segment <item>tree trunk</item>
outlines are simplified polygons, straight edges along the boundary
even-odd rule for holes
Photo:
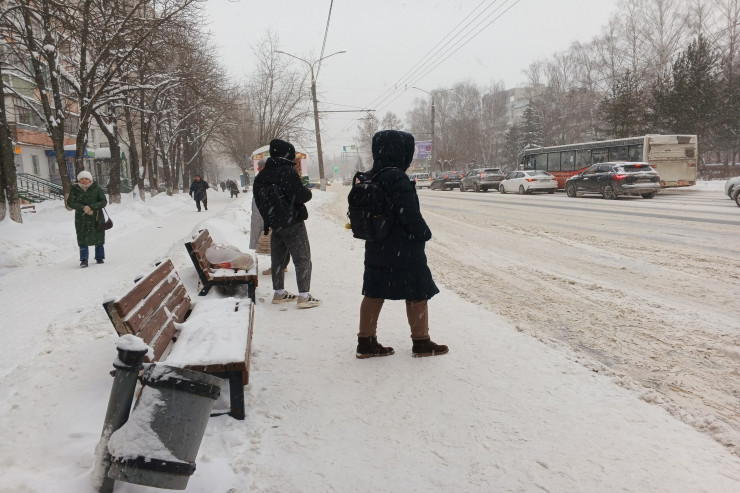
[[[102,117],[96,113],[94,115],[99,127],[108,140],[111,157],[108,187],[109,203],[121,203],[120,181],[121,163],[121,157],[120,144],[118,140],[118,136],[117,127],[115,123],[116,116],[114,112],[109,112],[109,119],[112,123],[109,127]]]
[[[20,205],[20,200],[18,192],[15,168],[13,149],[13,143],[9,125],[6,116],[4,94],[4,85],[2,77],[2,69],[0,66],[0,162],[3,164],[0,167],[0,221],[2,221],[8,213],[11,220],[18,223],[23,223],[22,219]]]
[[[128,137],[129,139],[129,159],[131,170],[131,174],[133,186],[138,189],[139,197],[142,201],[145,200],[144,189],[143,176],[140,176],[140,166],[139,155],[136,142],[137,142],[136,135],[133,126],[133,121],[131,114],[130,108],[127,104],[124,108],[124,112]]]

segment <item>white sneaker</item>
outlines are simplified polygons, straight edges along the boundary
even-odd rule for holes
[[[297,296],[297,304],[298,308],[309,308],[316,307],[322,304],[322,301],[315,298],[309,294],[305,296]]]
[[[299,298],[295,295],[285,290],[283,294],[275,293],[272,300],[272,304],[276,304],[288,302],[292,302]]]

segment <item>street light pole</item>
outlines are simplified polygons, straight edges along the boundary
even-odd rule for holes
[[[314,75],[314,65],[319,62],[334,55],[342,53],[346,53],[346,51],[339,51],[326,56],[312,62],[280,50],[276,50],[275,53],[281,53],[304,62],[309,66],[311,75],[311,93],[313,105],[316,140],[319,170],[320,188],[322,191],[326,191],[326,180],[324,171],[322,147],[321,141],[320,130],[318,106],[316,90],[316,79]]]
[[[435,140],[435,111],[434,94],[432,93],[414,86],[411,88],[421,91],[430,95],[431,97],[431,142],[432,146],[431,153],[431,164],[433,166],[435,162],[434,158],[435,156],[435,148],[436,148],[434,140]],[[430,169],[431,171],[431,165]]]

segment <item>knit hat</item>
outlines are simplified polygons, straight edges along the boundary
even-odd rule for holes
[[[94,179],[93,178],[90,172],[85,170],[82,170],[77,176],[77,181],[79,182],[81,179],[86,178],[92,181]]]
[[[269,145],[270,156],[274,158],[282,157],[292,161],[295,159],[295,149],[293,145],[288,142],[278,139],[273,139]]]

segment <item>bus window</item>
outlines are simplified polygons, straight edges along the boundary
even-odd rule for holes
[[[561,153],[561,171],[570,171],[575,170],[575,151],[565,151]]]
[[[628,161],[633,162],[638,162],[643,161],[643,145],[636,145],[632,146],[629,146],[628,151]]]
[[[609,148],[609,161],[626,161],[628,158],[628,151],[626,146],[615,147]]]
[[[608,149],[594,149],[592,152],[592,159],[594,164],[598,163],[607,162],[608,158]]]
[[[534,156],[535,158],[534,167],[532,168],[527,168],[530,169],[539,169],[546,170],[547,168],[547,154],[543,153],[542,154],[538,154]]]
[[[547,168],[537,168],[540,169],[545,169],[551,171],[560,171],[560,152],[554,152],[548,154],[547,161]]]
[[[591,150],[577,150],[576,153],[576,169],[582,169],[587,167],[593,164],[591,160]]]

